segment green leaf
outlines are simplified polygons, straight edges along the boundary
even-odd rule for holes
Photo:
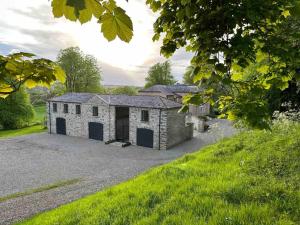
[[[103,3],[104,8],[108,9],[111,13],[117,6],[116,7],[116,2],[114,0],[110,0]]]
[[[52,4],[52,10],[54,17],[57,17],[58,18],[63,16],[64,14],[64,9],[66,2],[66,0],[53,0],[51,6]]]
[[[110,13],[105,13],[101,18],[101,24],[102,22],[101,31],[106,39],[109,41],[111,41],[115,39],[117,35],[117,27],[116,22],[114,16]]]
[[[79,14],[79,12],[85,9],[86,9],[85,0],[67,0],[66,5],[72,7],[74,10],[75,15],[78,19],[79,17],[80,12]]]
[[[76,21],[77,19],[76,15],[75,14],[75,10],[74,8],[69,6],[65,6],[64,9],[64,14],[65,18],[66,18],[72,21]]]
[[[35,56],[35,54],[24,52],[20,52],[18,53],[14,53],[9,56],[12,58],[17,59],[18,58],[19,59],[25,57],[30,58],[34,56]]]
[[[55,69],[54,76],[55,74],[56,79],[62,83],[65,83],[66,77],[66,75],[64,71],[60,66],[56,66]]]
[[[132,22],[129,16],[127,16],[125,12],[122,8],[118,7],[114,9],[116,20],[118,27],[118,35],[120,39],[126,42],[128,42],[132,39],[133,33],[133,27]]]
[[[262,65],[264,66],[261,66],[255,70],[258,70],[256,71],[264,75],[268,73],[269,71],[269,66],[267,65]]]
[[[102,31],[105,38],[109,41],[111,41],[115,39],[117,35],[122,40],[126,42],[128,42],[132,39],[133,33],[133,28],[131,19],[126,15],[124,10],[119,7],[118,7],[113,10],[114,14],[110,13],[107,13],[102,16],[100,22],[102,23],[101,30]]]
[[[152,37],[152,41],[158,41],[160,37],[160,34],[157,34],[157,33]]]
[[[188,105],[184,105],[180,108],[179,113],[184,112],[182,113],[187,112],[188,112],[189,108]]]
[[[18,69],[16,65],[17,64],[12,61],[8,61],[5,66],[5,69],[10,70],[8,71],[16,72]]]
[[[289,10],[284,10],[282,13],[282,15],[286,18],[290,16],[291,15]]]
[[[25,81],[25,86],[29,88],[30,89],[31,89],[37,86],[37,82],[33,80],[29,79]]]
[[[233,121],[234,119],[235,121],[236,117],[233,111],[228,111],[228,118],[227,116],[228,120],[229,120]]]
[[[86,5],[88,9],[92,12],[95,17],[99,19],[102,14],[103,14],[104,10],[103,6],[98,2],[94,0],[84,0],[86,1]]]
[[[83,9],[85,10],[81,10],[79,13],[79,18],[78,18],[81,23],[82,24],[87,22],[91,20],[92,16],[92,11],[89,9]]]

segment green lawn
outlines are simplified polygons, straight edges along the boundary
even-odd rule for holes
[[[210,146],[199,152],[187,155],[171,163],[150,170],[131,180],[50,211],[36,216],[20,224],[52,224],[69,225],[73,224],[116,225],[154,225],[158,224],[171,225],[194,225],[198,224],[221,225],[285,225],[300,224],[300,137],[300,124],[281,124],[274,127],[273,131],[253,131],[242,133],[234,137]]]
[[[44,105],[42,106],[36,106],[34,107],[36,114],[35,112],[35,117],[33,121],[33,125],[31,126],[19,129],[9,130],[0,130],[0,139],[3,138],[5,138],[17,136],[34,133],[44,132],[45,130],[43,123],[46,111],[46,106]]]
[[[3,138],[13,137],[23,135],[29,134],[42,132],[46,131],[46,130],[43,125],[35,125],[28,127],[19,129],[11,130],[0,130],[0,139]]]
[[[41,106],[36,106],[34,107],[35,111],[35,117],[34,122],[43,122],[46,115],[45,116],[46,112],[46,106],[44,105],[39,105]]]

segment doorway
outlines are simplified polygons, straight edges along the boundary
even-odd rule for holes
[[[66,135],[66,120],[63,118],[56,118],[56,133],[59,134]]]
[[[116,139],[117,141],[128,142],[129,140],[129,107],[116,107]]]

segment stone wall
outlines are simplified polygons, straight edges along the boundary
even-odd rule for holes
[[[201,116],[205,116],[210,114],[210,105],[209,103],[205,103],[199,106],[193,105],[189,105],[189,111],[192,115],[196,117]]]
[[[130,107],[129,110],[129,141],[134,145],[136,145],[137,141],[137,128],[144,128],[148,129],[153,130],[153,148],[155,149],[159,149],[159,121],[160,109],[139,108],[134,107]],[[148,110],[149,112],[149,121],[147,122],[141,121],[141,111],[144,110]]]
[[[192,138],[193,136],[193,128],[191,123],[187,125],[185,120],[186,118],[186,114],[184,113],[178,113],[178,109],[167,110],[167,148],[169,148]]]
[[[187,128],[185,122],[185,114],[177,113],[178,109],[169,109],[171,110],[129,107],[129,141],[135,146],[137,142],[137,128],[142,128],[151,129],[153,132],[153,148],[164,150],[184,141],[190,138],[190,132]],[[81,105],[81,114],[76,116],[76,103],[69,103],[56,102],[57,106],[57,112],[53,112],[53,102],[50,102],[50,117],[48,114],[48,131],[52,133],[56,133],[56,118],[64,118],[66,121],[66,134],[70,136],[75,136],[88,138],[88,122],[98,122],[103,124],[103,140],[106,141],[115,139],[115,106],[110,106],[98,99],[92,99],[87,103]],[[145,122],[141,120],[141,110],[149,110],[149,121]],[[93,106],[98,106],[98,116],[92,116]],[[63,112],[63,104],[68,104],[68,113]],[[47,104],[47,112],[48,110],[48,102]]]
[[[109,106],[103,103],[99,102],[95,103],[91,102],[86,104],[67,103],[57,102],[57,112],[53,112],[53,102],[50,102],[50,109],[51,115],[47,117],[51,119],[51,129],[50,126],[50,119],[47,124],[49,133],[56,133],[56,118],[64,118],[66,121],[66,134],[70,136],[75,136],[88,138],[89,133],[88,130],[88,122],[98,122],[103,124],[103,140],[106,141],[110,140],[115,139],[115,107]],[[98,116],[92,116],[92,110],[93,106],[98,106]],[[81,105],[81,114],[79,115],[76,114],[76,105]],[[68,113],[63,112],[63,104],[68,104]],[[48,110],[48,103],[47,108]]]

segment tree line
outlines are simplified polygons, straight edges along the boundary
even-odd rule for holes
[[[187,109],[189,104],[200,104],[208,102],[218,108],[222,116],[234,120],[241,121],[244,125],[259,128],[269,128],[271,121],[274,102],[279,102],[280,106],[284,104],[299,108],[297,94],[299,97],[300,63],[300,0],[269,1],[265,0],[229,0],[225,2],[217,0],[208,1],[174,0],[147,0],[146,4],[159,16],[153,25],[154,31],[153,41],[157,41],[162,39],[161,54],[169,58],[180,48],[184,48],[194,54],[191,62],[192,80],[194,84],[207,86],[201,92],[185,97],[183,111]],[[94,16],[101,27],[101,31],[107,40],[112,41],[117,37],[126,42],[131,41],[133,34],[133,25],[130,18],[123,9],[118,6],[114,0],[85,0],[69,1],[52,0],[52,10],[55,17],[64,17],[72,21],[89,22]],[[56,80],[63,77],[61,69],[47,59],[32,59],[32,55],[27,52],[0,57],[0,98],[18,90],[23,85],[31,87],[37,84],[48,86]],[[74,83],[71,79],[66,81],[75,89]],[[20,70],[25,72],[19,77]],[[149,78],[149,83],[154,80]]]
[[[28,126],[33,119],[35,114],[33,104],[36,105],[45,104],[46,100],[52,97],[61,95],[67,92],[84,92],[106,94],[116,94],[137,95],[139,88],[131,86],[106,87],[101,84],[102,78],[102,72],[96,58],[90,55],[86,55],[77,47],[71,47],[61,50],[58,55],[56,62],[59,67],[64,73],[65,79],[56,81],[50,85],[49,89],[41,87],[30,89],[27,87],[22,85],[7,97],[0,99],[0,125],[5,129],[16,129]],[[171,73],[171,66],[168,60],[162,63],[158,63],[151,67],[146,78],[146,83],[145,88],[156,84],[174,84],[176,81]]]

